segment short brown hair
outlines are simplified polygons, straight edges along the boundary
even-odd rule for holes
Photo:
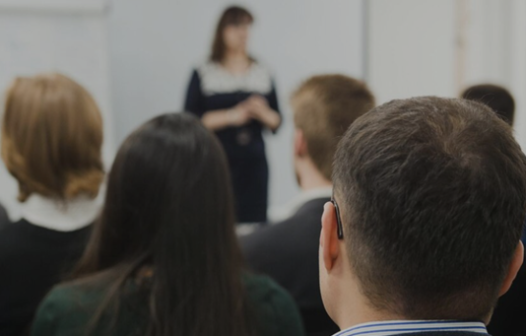
[[[2,131],[2,157],[9,171],[19,182],[19,201],[25,201],[33,192],[52,198],[68,199],[84,193],[92,197],[96,196],[104,176],[101,154],[101,147],[103,139],[102,120],[100,112],[92,96],[80,85],[68,77],[58,74],[45,74],[32,77],[18,77],[7,91]]]
[[[294,125],[303,132],[307,143],[309,154],[313,162],[326,179],[332,180],[332,162],[338,141],[352,123],[359,117],[374,107],[375,103],[374,97],[364,82],[344,75],[333,74],[331,75],[319,75],[310,78],[303,83],[292,96],[292,105],[294,112]]]
[[[389,102],[372,110],[352,125],[339,144],[334,163],[335,198],[342,210],[344,238],[352,267],[368,300],[378,309],[395,313],[409,319],[480,320],[489,316],[497,300],[500,288],[520,239],[526,212],[526,158],[512,134],[511,128],[486,106],[472,101],[431,97],[422,97]]]
[[[461,97],[465,99],[476,101],[484,104],[490,107],[498,116],[509,124],[513,126],[515,111],[515,102],[513,97],[509,91],[503,87],[492,84],[482,84],[469,87],[462,93]]]

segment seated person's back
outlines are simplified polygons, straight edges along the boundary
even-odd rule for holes
[[[526,322],[524,318],[526,309],[526,268],[524,262],[512,286],[508,292],[500,298],[497,304],[490,323],[488,326],[489,333],[493,336],[526,336]]]
[[[64,277],[81,255],[90,233],[90,225],[95,219],[100,208],[96,198],[104,176],[101,158],[102,132],[102,119],[96,103],[85,89],[67,77],[57,74],[51,74],[16,79],[7,93],[2,132],[2,157],[10,173],[16,178],[19,185],[19,198],[22,208],[22,219],[3,228],[0,233],[0,269],[2,273],[0,280],[0,332],[1,336],[18,335],[27,330],[39,304],[49,290]]]
[[[521,269],[509,292],[499,299],[488,328],[491,335],[496,336],[517,336],[522,335],[526,336],[526,321],[523,317],[526,310],[526,266],[524,263]],[[505,88],[494,84],[480,84],[471,86],[464,90],[461,96],[462,98],[479,102],[484,104],[491,108],[498,116],[512,126],[514,125],[515,107],[515,102],[513,97],[509,91]],[[526,242],[526,230],[523,230],[522,242]]]
[[[341,75],[320,75],[311,78],[304,82],[292,97],[295,129],[294,144],[294,160],[296,176],[302,191],[301,195],[291,203],[291,213],[290,217],[262,229],[241,239],[243,251],[248,264],[255,271],[268,274],[291,293],[300,309],[308,335],[330,335],[338,330],[324,309],[319,289],[318,253],[320,222],[324,204],[329,201],[332,193],[332,160],[338,141],[351,123],[369,110],[374,107],[374,98],[365,84],[352,78]]]
[[[523,262],[524,248],[520,240],[523,222],[526,215],[526,157],[513,137],[510,127],[484,105],[464,100],[424,97],[390,102],[372,110],[353,124],[339,143],[334,162],[334,200],[325,205],[320,240],[320,284],[324,303],[328,313],[343,331],[339,335],[451,335],[488,335],[486,328],[498,298],[509,289]]]
[[[0,205],[0,230],[2,230],[2,229],[10,224],[10,220],[7,213],[6,208],[5,210],[4,206]]]
[[[100,219],[96,224],[87,249],[76,269],[73,281],[57,286],[42,303],[33,326],[32,335],[60,336],[111,335],[223,335],[240,336],[303,335],[300,316],[291,297],[270,279],[249,274],[241,268],[241,256],[234,229],[234,208],[225,155],[214,135],[204,128],[198,119],[188,114],[169,114],[152,119],[132,134],[121,146],[109,175],[105,203]]]

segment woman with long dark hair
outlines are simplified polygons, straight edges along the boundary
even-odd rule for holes
[[[168,114],[153,119],[134,132],[121,146],[109,175],[105,206],[83,257],[78,266],[73,281],[55,288],[44,301],[35,320],[33,336],[136,335],[163,336],[188,335],[197,336],[302,335],[300,316],[290,296],[268,278],[248,274],[242,270],[240,253],[234,230],[233,204],[225,157],[219,144],[211,133],[202,126],[199,120],[188,114]]]
[[[237,221],[242,223],[265,222],[268,202],[268,168],[262,132],[265,128],[275,132],[281,123],[275,86],[268,70],[248,54],[247,43],[253,18],[252,14],[242,7],[230,7],[225,10],[217,25],[209,61],[194,70],[187,92],[185,110],[195,114],[201,118],[204,125],[218,135],[227,155],[235,193]]]

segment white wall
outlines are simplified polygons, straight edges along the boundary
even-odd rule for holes
[[[515,97],[516,103],[516,111],[514,128],[516,137],[522,148],[526,151],[526,0],[479,0],[478,2],[471,0],[469,4],[467,35],[466,73],[464,81],[466,85],[484,82],[493,82],[507,87]]]
[[[368,80],[381,103],[392,99],[423,95],[458,96],[461,90],[469,85],[484,82],[491,82],[503,85],[511,91],[516,100],[515,136],[524,150],[526,147],[526,0],[369,0],[368,73]]]
[[[247,6],[256,16],[251,49],[256,57],[273,70],[277,81],[285,122],[279,135],[268,138],[268,153],[271,166],[271,205],[278,206],[297,193],[291,159],[292,126],[288,98],[291,91],[308,75],[325,72],[341,72],[358,77],[365,74],[380,103],[391,99],[422,95],[456,96],[462,86],[482,81],[492,81],[508,86],[517,100],[516,135],[522,146],[526,147],[526,0],[514,0],[313,0],[240,0],[239,4]],[[130,131],[146,120],[162,112],[181,110],[185,88],[192,67],[204,61],[208,55],[212,32],[219,14],[231,2],[224,0],[112,0],[109,14],[105,10],[105,0],[0,0],[0,90],[4,89],[15,75],[55,70],[66,72],[86,86],[95,96],[104,111],[106,133],[105,160],[111,161],[113,154],[112,141],[119,143]],[[13,217],[17,217],[16,184],[0,164],[0,202],[8,207]],[[368,8],[367,39],[363,38],[363,6],[365,2]],[[113,126],[111,109],[115,113]]]
[[[507,51],[510,58],[509,60],[512,70],[510,74],[509,85],[512,90],[516,100],[515,135],[524,151],[526,148],[526,1],[520,0],[511,0],[510,11],[510,25],[511,29],[510,38],[511,42],[509,51]]]
[[[111,120],[106,21],[105,0],[0,0],[0,91],[4,91],[15,76],[30,75],[41,72],[58,71],[70,76],[86,87],[93,95],[101,108],[105,125],[104,159],[107,164],[113,157],[113,129]],[[20,214],[19,204],[16,200],[17,192],[17,183],[0,163],[0,203],[7,208],[12,219],[17,219]]]
[[[181,110],[187,83],[193,67],[206,60],[211,42],[212,33],[221,11],[232,2],[223,0],[148,0],[115,0],[112,5],[109,24],[111,43],[110,47],[112,76],[113,108],[115,112],[116,135],[118,143],[132,130],[147,119],[164,112]],[[285,122],[278,135],[266,138],[271,171],[270,198],[271,206],[282,204],[297,193],[291,158],[292,124],[288,102],[289,94],[301,81],[312,74],[328,72],[338,72],[360,77],[362,73],[362,0],[265,0],[244,0],[236,3],[247,7],[254,13],[256,20],[250,49],[257,59],[271,68],[276,78],[282,112],[285,116]]]
[[[377,98],[379,104],[393,99],[406,98],[414,96],[429,95],[449,96],[454,94],[454,39],[454,0],[369,0],[368,60],[368,81]]]

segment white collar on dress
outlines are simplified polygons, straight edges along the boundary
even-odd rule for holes
[[[78,230],[91,224],[97,217],[102,206],[103,194],[102,187],[98,196],[94,199],[90,198],[86,195],[81,195],[67,202],[42,196],[38,194],[32,194],[25,202],[21,204],[22,218],[37,226],[57,231],[66,232]]]
[[[268,94],[272,89],[272,79],[269,71],[264,67],[257,63],[253,63],[247,71],[243,74],[233,74],[217,63],[213,62],[209,62],[197,68],[201,82],[201,89],[205,95],[233,93],[241,91],[246,92],[257,93],[263,95]]]

